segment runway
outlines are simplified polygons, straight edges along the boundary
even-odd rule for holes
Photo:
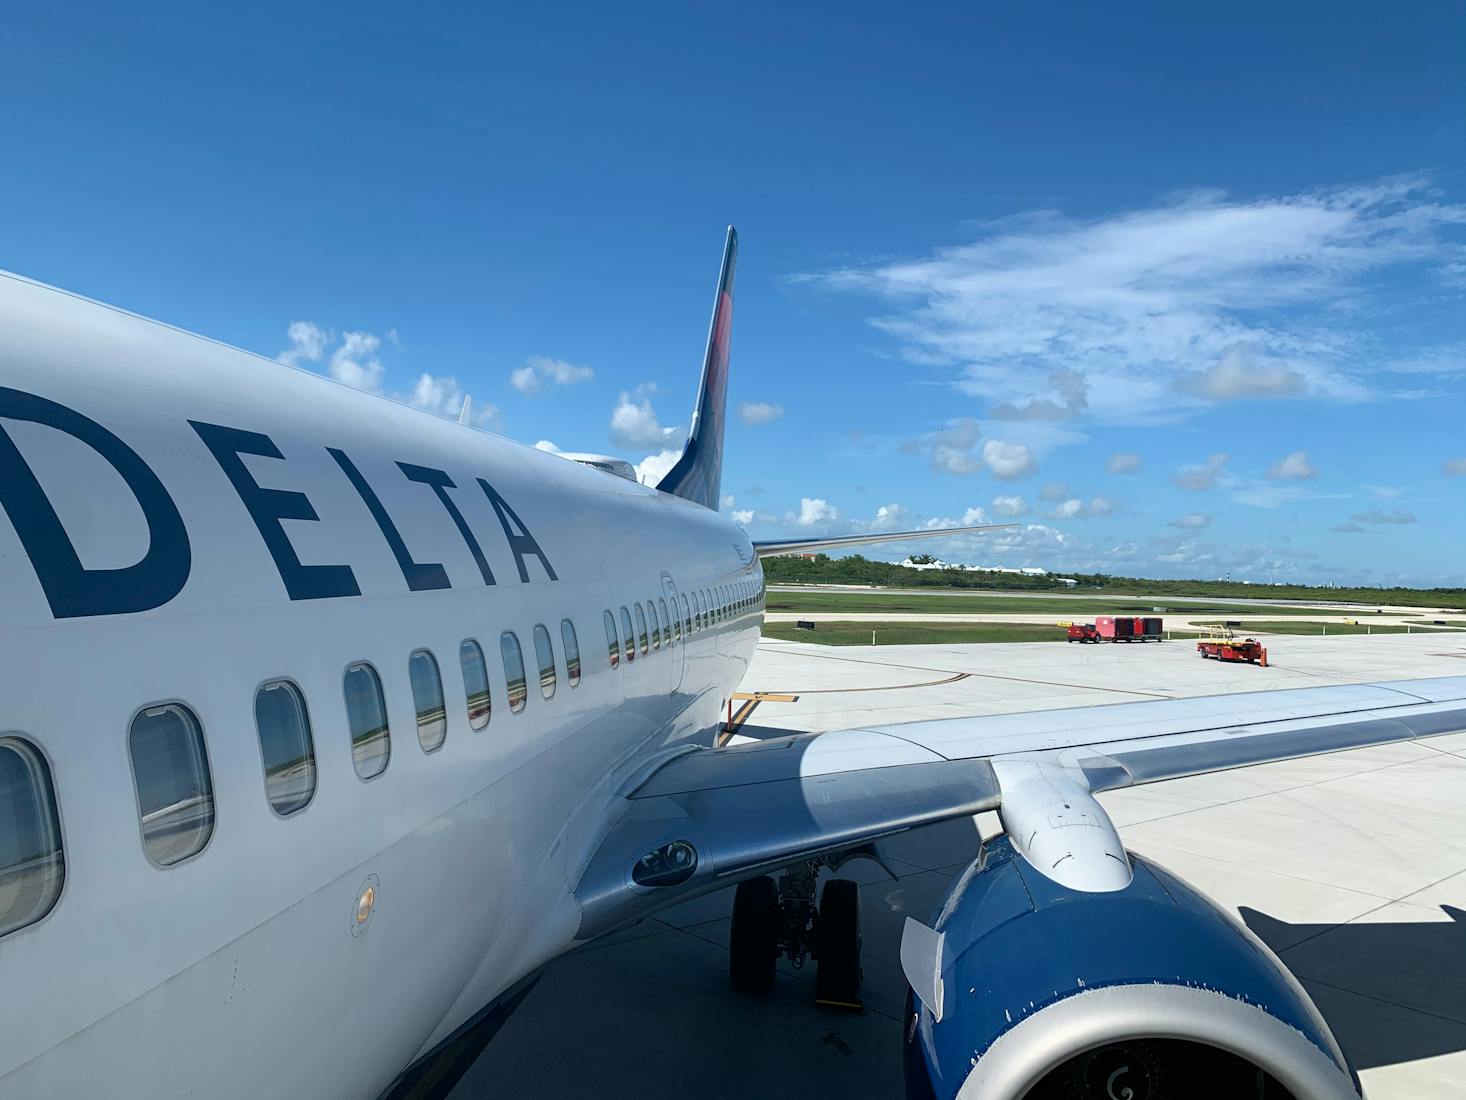
[[[1307,987],[1357,1066],[1371,1100],[1412,1100],[1460,1095],[1466,1075],[1466,738],[1464,734],[1179,780],[1100,796],[1129,847],[1164,864],[1237,914],[1278,953]],[[768,998],[742,998],[728,990],[726,972],[731,891],[696,899],[555,962],[451,1094],[457,1100],[504,1096],[746,1097],[750,1096],[901,1097],[900,1043],[905,987],[896,952],[905,915],[928,920],[951,879],[971,861],[983,836],[999,831],[995,814],[903,834],[885,843],[899,882],[863,861],[845,869],[862,883],[866,1012],[857,1016],[828,1013],[813,1006],[813,965],[798,973],[781,960],[781,978]],[[743,690],[800,694],[798,703],[762,702],[741,733],[750,737],[902,721],[1337,683],[1466,674],[1466,637],[1417,635],[1276,639],[1269,669],[1201,661],[1185,641],[1146,646],[1008,645],[837,647],[764,640]]]

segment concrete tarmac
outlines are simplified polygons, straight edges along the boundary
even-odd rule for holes
[[[1160,862],[1239,915],[1300,977],[1361,1072],[1370,1100],[1415,1100],[1466,1096],[1466,735],[1453,735],[1115,791],[1100,797],[1131,848]],[[504,1096],[636,1098],[786,1096],[861,1098],[902,1096],[900,1045],[905,987],[896,954],[905,915],[929,920],[951,881],[973,858],[982,837],[999,831],[995,814],[910,832],[884,843],[899,881],[860,860],[845,869],[862,884],[866,1012],[853,1017],[813,1006],[813,963],[797,972],[784,961],[772,995],[751,999],[730,992],[726,975],[731,890],[695,900],[577,951],[554,963],[451,1095],[457,1100]],[[1466,640],[1456,635],[1274,639],[1270,669],[1200,661],[1189,642],[1136,646],[1008,645],[829,647],[765,640],[742,689],[797,693],[798,703],[761,703],[742,733],[754,737],[891,722],[1337,683],[1466,674]]]

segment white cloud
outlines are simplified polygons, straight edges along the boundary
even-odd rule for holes
[[[680,450],[670,449],[648,456],[634,467],[638,480],[641,484],[653,486],[657,485],[676,463],[681,454]]]
[[[755,511],[750,509],[748,510],[736,510],[731,512],[731,517],[736,524],[746,527],[753,523],[755,518]]]
[[[1004,480],[1011,480],[1026,476],[1036,471],[1037,465],[1031,452],[1027,445],[1019,443],[1011,443],[998,440],[989,440],[984,443],[982,450],[982,458],[995,477]]]
[[[1306,451],[1297,451],[1289,454],[1282,459],[1270,466],[1266,474],[1267,478],[1275,480],[1306,480],[1316,477],[1316,470],[1310,463]]]
[[[998,517],[1011,518],[1023,515],[1027,510],[1027,504],[1022,496],[1000,496],[993,499],[991,506],[993,514]]]
[[[1078,499],[1069,499],[1059,503],[1050,514],[1050,518],[1057,519],[1072,519],[1084,515],[1084,502]]]
[[[1173,483],[1186,490],[1198,492],[1209,491],[1215,487],[1219,478],[1222,474],[1230,456],[1225,453],[1213,453],[1203,464],[1182,466],[1172,478]]]
[[[1359,524],[1354,522],[1345,522],[1330,528],[1331,531],[1341,533],[1361,534],[1366,532],[1366,528]]]
[[[531,367],[542,377],[560,386],[568,386],[593,379],[595,373],[592,368],[569,363],[563,360],[542,356],[531,356],[526,361],[526,365]]]
[[[1306,390],[1306,380],[1298,370],[1282,362],[1266,360],[1254,345],[1237,344],[1225,349],[1217,363],[1178,380],[1181,389],[1217,401],[1257,398],[1297,396]]]
[[[346,331],[339,334],[309,321],[295,321],[286,330],[292,346],[279,354],[279,360],[293,366],[324,361],[326,371],[336,380],[364,391],[383,395],[404,404],[455,420],[460,416],[467,395],[454,378],[422,372],[409,393],[384,390],[385,368],[378,355],[384,341],[374,333],[363,331]],[[474,403],[470,405],[470,421],[476,426],[502,430],[501,410],[490,403]],[[401,347],[396,331],[392,328],[385,339],[394,348]]]
[[[932,468],[958,476],[969,475],[981,470],[983,463],[974,450],[980,438],[980,427],[977,419],[961,418],[950,422],[935,434],[930,441]]]
[[[407,395],[392,395],[394,399],[436,415],[455,420],[460,416],[467,396],[453,377],[438,377],[425,372],[419,376],[412,392]],[[501,414],[499,409],[492,404],[470,402],[470,422],[476,426],[499,430],[501,426]]]
[[[595,375],[592,368],[572,364],[563,360],[542,356],[529,356],[523,365],[512,372],[509,380],[512,387],[525,396],[533,396],[539,393],[546,382],[558,386],[568,386],[592,379]]]
[[[547,440],[539,440],[534,444],[534,448],[538,450],[553,454],[561,454],[561,448],[551,441]]]
[[[1113,475],[1125,475],[1137,473],[1142,469],[1142,460],[1139,454],[1128,452],[1118,452],[1111,455],[1107,462],[1107,472]]]
[[[823,499],[817,498],[801,498],[800,508],[796,521],[800,526],[807,527],[832,522],[838,519],[838,510]]]
[[[523,366],[512,371],[509,378],[509,385],[524,396],[532,396],[540,391],[542,384],[538,376],[530,366]]]
[[[1444,377],[1458,377],[1466,374],[1466,341],[1420,348],[1408,356],[1386,363],[1384,369],[1397,373],[1432,375]]]
[[[1210,513],[1194,512],[1183,515],[1172,521],[1168,526],[1185,530],[1196,530],[1203,529],[1209,526],[1213,518]]]
[[[899,503],[893,503],[878,507],[874,518],[868,526],[868,530],[875,532],[887,532],[900,530],[905,526],[908,509]]]
[[[996,419],[1009,420],[1064,420],[1080,415],[1088,409],[1088,386],[1083,376],[1067,368],[1058,368],[1050,374],[1047,388],[1043,393],[1026,397],[1020,401],[999,403],[991,409],[990,415]]]
[[[720,499],[720,510],[728,510],[733,508],[736,502],[735,497],[731,494],[723,494]]]
[[[1378,509],[1373,509],[1353,514],[1350,519],[1357,523],[1362,523],[1384,525],[1401,525],[1417,523],[1417,515],[1402,509],[1396,508],[1388,512]]]
[[[1040,493],[1041,499],[1048,501],[1061,501],[1069,497],[1069,486],[1063,482],[1046,482],[1042,487]]]
[[[780,418],[784,415],[784,409],[782,405],[762,402],[741,402],[738,406],[737,412],[742,423],[749,426],[761,425]]]
[[[462,409],[463,395],[455,379],[450,377],[436,377],[426,372],[421,374],[412,392],[408,397],[407,403],[417,408],[432,412],[438,415],[457,417]]]
[[[1049,514],[1050,518],[1058,520],[1094,517],[1104,518],[1115,514],[1118,506],[1110,499],[1103,496],[1097,496],[1087,503],[1077,497],[1060,501]]]
[[[669,447],[680,441],[681,433],[680,429],[660,425],[649,399],[644,397],[639,401],[634,400],[630,393],[622,392],[610,419],[610,431],[612,439],[619,445],[629,447],[649,447],[656,446]]]
[[[289,365],[296,366],[303,362],[319,362],[323,356],[325,347],[333,335],[313,322],[305,321],[294,321],[288,326],[287,335],[292,345],[277,356],[278,360]]]
[[[340,343],[332,352],[327,365],[330,375],[337,380],[353,387],[375,393],[381,392],[381,384],[384,368],[376,354],[381,342],[379,337],[369,332],[349,331],[342,334]]]
[[[1447,476],[1466,476],[1466,457],[1446,461],[1442,466],[1442,472]]]
[[[1224,399],[1312,394],[1355,400],[1368,392],[1359,379],[1377,371],[1371,312],[1393,289],[1376,275],[1386,268],[1413,267],[1429,279],[1461,263],[1464,249],[1451,235],[1466,219],[1466,207],[1445,203],[1421,178],[1392,178],[1365,185],[1329,188],[1291,195],[1230,199],[1218,192],[1197,192],[1148,208],[1083,221],[1045,210],[976,226],[975,240],[924,256],[803,278],[876,298],[888,307],[870,323],[894,339],[909,363],[950,368],[954,386],[1010,413],[1031,417],[1073,414],[1083,393],[1083,416],[1106,423],[1150,422]],[[1046,388],[1035,394],[1033,378],[1049,378]]]

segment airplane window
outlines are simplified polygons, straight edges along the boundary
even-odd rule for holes
[[[675,594],[672,598],[671,610],[674,641],[680,642],[683,637],[683,627],[681,615],[679,613],[678,598]]]
[[[539,672],[539,683],[543,698],[548,699],[555,695],[557,674],[551,638],[547,629],[543,624],[537,624],[533,632],[534,642]]]
[[[508,631],[501,634],[501,651],[504,663],[508,692],[508,702],[511,712],[516,713],[524,709],[527,699],[527,688],[525,668],[521,648],[516,635],[512,632]]]
[[[662,628],[664,644],[670,645],[673,641],[673,621],[669,616],[668,608],[665,598],[658,598],[658,604]]]
[[[59,900],[65,876],[65,866],[59,819],[49,768],[39,751],[22,738],[0,736],[0,821],[5,825],[0,831],[0,937],[41,920]]]
[[[372,666],[363,661],[348,666],[344,675],[344,694],[352,745],[353,765],[360,779],[369,780],[382,773],[387,766],[390,755],[390,731],[380,679]]]
[[[691,635],[693,627],[693,622],[688,597],[685,593],[680,595],[681,610],[682,616],[682,629],[687,636]]]
[[[468,721],[472,730],[482,730],[488,725],[491,714],[491,695],[485,659],[481,647],[474,639],[465,639],[460,646],[460,662],[464,683]]]
[[[662,639],[655,599],[649,599],[646,603],[647,616],[650,624],[650,635],[653,649],[660,649]]]
[[[641,604],[637,603],[631,606],[636,619],[640,652],[645,656],[649,651],[649,647],[646,618]]]
[[[696,630],[701,631],[705,627],[704,604],[703,593],[700,590],[693,593],[693,597],[696,609],[694,622]]]
[[[620,652],[619,640],[617,636],[615,619],[611,611],[607,610],[603,612],[603,618],[608,647],[608,652],[610,667],[615,668],[619,666]]]
[[[625,657],[628,662],[633,661],[636,655],[634,637],[631,617],[626,607],[622,605],[620,609]]]
[[[180,704],[166,704],[145,709],[134,718],[129,729],[129,745],[144,844],[148,857],[159,866],[171,866],[203,850],[214,830],[214,800],[205,745],[199,724],[193,714]]]
[[[436,660],[428,650],[418,650],[411,654],[409,661],[409,678],[413,697],[419,741],[425,752],[433,752],[443,745],[447,733],[446,709],[440,674]]]
[[[571,688],[577,687],[581,679],[581,663],[576,632],[572,621],[568,618],[562,619],[561,626],[562,643],[564,648],[567,677]]]
[[[288,680],[278,680],[261,685],[255,696],[255,718],[261,748],[267,796],[272,810],[281,817],[303,808],[311,801],[316,787],[316,766],[310,725],[304,701],[297,686]]]

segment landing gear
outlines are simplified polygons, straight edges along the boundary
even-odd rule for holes
[[[729,973],[732,986],[741,993],[766,993],[773,984],[778,956],[786,956],[797,970],[811,957],[817,961],[816,1001],[827,1006],[860,1010],[861,938],[859,891],[854,880],[833,878],[825,883],[818,907],[815,903],[817,876],[822,862],[813,861],[792,867],[776,880],[767,876],[746,881],[736,888],[730,937]]]
[[[730,938],[729,970],[731,983],[737,991],[749,993],[766,993],[773,984],[780,945],[781,919],[777,889],[773,878],[764,876],[743,882],[736,889]]]
[[[817,922],[817,999],[820,1003],[842,1008],[857,1009],[862,1007],[859,996],[861,965],[860,899],[857,884],[849,879],[831,879],[824,887]]]

